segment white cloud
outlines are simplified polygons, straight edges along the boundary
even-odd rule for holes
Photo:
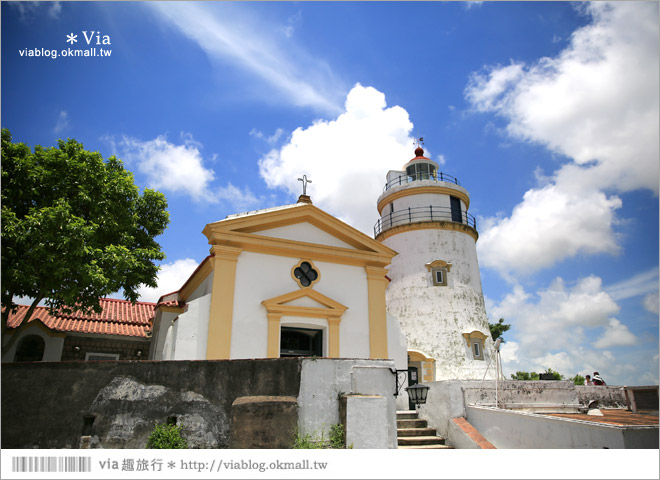
[[[187,258],[174,261],[176,262],[161,265],[157,280],[158,288],[151,288],[143,286],[138,290],[140,301],[155,302],[163,295],[179,290],[198,266],[198,262],[189,258]]]
[[[357,84],[348,94],[345,104],[345,111],[334,120],[328,121],[319,120],[309,127],[296,129],[291,136],[289,142],[280,149],[274,149],[260,159],[259,164],[261,175],[270,188],[285,188],[295,199],[301,192],[301,186],[297,179],[304,174],[314,182],[308,186],[308,193],[316,205],[369,235],[373,235],[373,226],[377,219],[376,200],[382,192],[388,170],[401,168],[406,161],[414,156],[413,138],[409,135],[413,126],[406,111],[399,106],[387,107],[384,94],[373,88]]]
[[[659,296],[658,292],[653,292],[655,293],[650,293],[644,297],[643,302],[644,308],[648,311],[655,314],[660,314]]]
[[[522,203],[516,206],[510,217],[480,219],[481,231],[479,240],[477,244],[480,261],[484,266],[495,268],[505,275],[510,271],[525,274],[550,266],[561,260],[580,254],[615,253],[619,251],[617,240],[612,228],[615,222],[615,210],[621,206],[621,200],[617,197],[608,197],[601,192],[595,192],[579,194],[563,191],[559,186],[551,184],[539,189],[532,189],[525,193]]]
[[[144,141],[124,136],[118,145],[124,150],[121,156],[129,161],[136,163],[140,172],[146,175],[149,187],[161,190],[187,194],[196,201],[209,200],[213,201],[213,197],[210,193],[209,186],[215,176],[213,170],[205,168],[199,145],[189,136],[183,136],[183,144],[177,145],[169,142],[164,134],[152,140]]]
[[[235,211],[242,212],[258,208],[263,204],[264,200],[263,196],[256,197],[250,189],[247,186],[241,189],[228,182],[227,186],[221,188],[217,191],[216,198],[227,202],[232,205]]]
[[[172,24],[183,34],[196,42],[210,59],[230,62],[262,82],[250,90],[250,97],[260,96],[264,99],[272,101],[275,93],[279,93],[286,102],[299,106],[313,107],[321,111],[334,114],[340,110],[337,102],[343,93],[343,87],[338,87],[331,70],[317,57],[310,55],[291,41],[296,17],[291,17],[288,29],[278,31],[270,18],[267,22],[251,16],[241,5],[229,2],[146,2],[147,6],[153,9],[159,16]]]
[[[595,347],[603,349],[615,346],[627,346],[637,344],[637,339],[629,330],[625,325],[621,324],[619,320],[612,318],[602,335],[597,340],[594,344]]]
[[[619,310],[619,305],[603,290],[601,278],[590,276],[579,280],[571,288],[560,278],[556,278],[550,286],[533,294],[527,293],[521,285],[516,285],[511,293],[504,297],[501,302],[493,304],[490,308],[491,318],[504,318],[506,323],[512,325],[511,330],[504,335],[505,339],[501,352],[505,371],[509,374],[519,370],[540,372],[550,368],[568,376],[603,365],[610,353],[601,349],[619,345],[630,345],[637,340],[626,326],[613,317]],[[611,366],[608,362],[608,368],[613,367],[614,359]]]
[[[659,151],[658,5],[654,2],[589,2],[584,9],[594,18],[592,23],[575,31],[567,48],[554,58],[543,58],[531,65],[514,62],[509,66],[487,68],[473,75],[465,91],[466,97],[477,111],[497,113],[507,121],[507,131],[514,138],[544,145],[553,152],[569,157],[571,161],[560,167],[541,187],[529,190],[509,218],[489,219],[481,225],[480,253],[484,265],[508,271],[534,271],[580,253],[616,252],[615,211],[622,205],[619,197],[606,195],[604,191],[625,192],[642,188],[658,193]],[[525,254],[518,256],[508,254],[522,248]],[[512,232],[524,234],[518,241]],[[574,229],[563,228],[570,222]]]
[[[54,129],[54,132],[57,134],[61,133],[62,131],[68,127],[69,123],[68,117],[68,113],[64,110],[61,110],[58,115]]]
[[[249,132],[249,135],[255,138],[266,141],[267,143],[272,145],[276,143],[282,136],[284,134],[284,130],[280,128],[277,128],[273,135],[269,136],[266,135],[262,132],[254,128]]]

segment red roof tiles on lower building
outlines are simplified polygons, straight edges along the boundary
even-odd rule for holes
[[[102,309],[100,313],[93,313],[88,314],[81,312],[51,314],[47,307],[36,307],[28,323],[38,319],[51,330],[63,332],[89,333],[141,337],[148,337],[151,331],[156,304],[149,302],[137,302],[133,305],[130,301],[115,299],[99,299]],[[19,305],[16,311],[12,312],[9,316],[7,328],[17,328],[22,324],[29,307],[24,305]]]

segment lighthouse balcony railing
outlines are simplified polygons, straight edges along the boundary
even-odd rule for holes
[[[435,206],[431,205],[422,207],[413,207],[384,214],[377,222],[374,227],[374,237],[385,231],[398,226],[416,223],[440,221],[445,221],[465,224],[477,230],[475,217],[467,212],[459,212],[448,207]]]
[[[460,186],[459,180],[455,177],[442,172],[435,172],[431,173],[419,173],[411,175],[400,175],[388,181],[382,191],[386,191],[391,188],[413,182],[418,181],[432,181],[453,183]]]

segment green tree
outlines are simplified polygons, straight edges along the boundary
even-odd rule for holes
[[[529,372],[521,371],[517,371],[515,375],[511,373],[511,378],[514,380],[539,380],[539,374],[535,372],[531,372],[531,375]]]
[[[511,373],[511,378],[514,380],[540,380],[540,374],[536,372],[531,372],[531,373],[523,371],[517,371],[515,375]],[[548,367],[548,369],[544,373],[548,374],[552,374],[554,380],[563,380],[564,376]]]
[[[503,333],[510,329],[511,325],[503,323],[505,319],[500,318],[497,323],[493,324],[489,323],[489,326],[493,342],[498,338],[502,338],[502,343],[504,340],[502,337]]]
[[[569,380],[573,381],[575,385],[584,385],[585,377],[579,374],[574,375],[576,376],[570,378]]]
[[[32,152],[24,143],[12,143],[12,137],[8,129],[2,129],[2,223],[1,228],[2,250],[2,330],[4,334],[10,311],[16,308],[13,299],[20,296],[33,298],[33,302],[27,314],[28,320],[42,299],[51,310],[69,312],[73,309],[100,312],[98,299],[123,289],[125,298],[133,302],[138,299],[138,288],[142,285],[155,287],[159,268],[154,262],[166,258],[155,238],[163,233],[169,222],[166,199],[162,193],[146,188],[141,195],[129,171],[125,170],[122,162],[114,156],[105,161],[99,153],[84,150],[83,145],[72,139],[58,141],[58,147],[43,148],[37,145]]]

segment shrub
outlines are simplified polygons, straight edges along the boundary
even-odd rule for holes
[[[310,434],[301,435],[298,431],[294,438],[294,443],[292,448],[297,449],[342,449],[346,448],[344,436],[344,429],[342,424],[335,424],[330,426],[330,436],[329,440],[325,440],[323,432],[321,434],[321,440],[314,440]]]
[[[147,448],[152,449],[187,449],[188,447],[187,441],[183,437],[181,432],[182,428],[181,426],[166,424],[157,424],[147,440]]]

